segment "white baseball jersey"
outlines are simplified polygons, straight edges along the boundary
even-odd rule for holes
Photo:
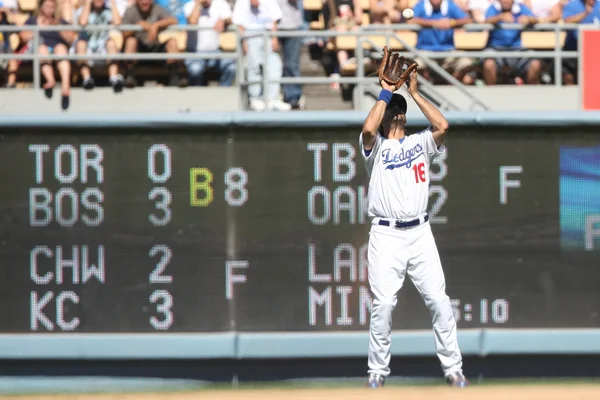
[[[368,216],[404,220],[411,220],[417,218],[425,213],[427,209],[429,196],[429,169],[431,161],[435,156],[446,151],[443,145],[438,148],[433,138],[431,127],[425,130],[407,136],[401,140],[393,139],[385,139],[379,133],[371,151],[366,151],[363,145],[362,134],[358,137],[362,156],[370,179],[368,193]]]

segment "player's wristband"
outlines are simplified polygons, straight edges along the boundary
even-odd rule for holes
[[[385,101],[386,104],[389,104],[392,98],[393,93],[391,91],[384,89],[380,92],[378,99],[378,101],[381,100]]]

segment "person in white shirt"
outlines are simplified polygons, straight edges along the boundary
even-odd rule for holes
[[[515,3],[523,4],[532,11],[536,18],[538,18],[538,23],[554,23],[559,21],[562,15],[562,10],[563,6],[567,0],[516,0]],[[469,9],[471,13],[474,23],[485,23],[485,14],[488,8],[494,4],[496,0],[467,0],[469,5]]]
[[[198,32],[196,38],[190,42],[195,43],[195,48],[189,50],[201,53],[218,53],[220,49],[219,35],[225,30],[226,25],[230,22],[232,15],[232,11],[230,5],[224,0],[192,0],[185,4],[183,10],[189,24],[196,25],[201,28]],[[190,59],[185,61],[189,80],[191,85],[197,86],[199,85],[204,86],[208,83],[204,79],[206,70],[216,70],[220,75],[220,86],[231,86],[235,78],[236,68],[234,59],[208,58],[206,59]],[[189,35],[194,35],[194,32],[189,31]]]
[[[383,388],[385,379],[390,373],[392,314],[397,302],[397,294],[401,289],[408,274],[431,314],[436,350],[448,385],[464,387],[469,384],[462,371],[462,359],[457,340],[457,327],[449,297],[446,293],[445,277],[427,213],[430,180],[429,171],[432,160],[445,151],[444,143],[449,124],[440,111],[420,95],[417,86],[417,70],[411,73],[408,83],[408,92],[431,125],[425,130],[407,136],[406,127],[407,100],[400,94],[393,94],[400,88],[381,81],[382,91],[366,119],[359,137],[359,148],[369,176],[368,199],[368,214],[372,222],[368,246],[368,279],[373,297],[369,332],[368,365],[368,388]]]
[[[273,37],[265,41],[262,36],[263,31],[276,31],[278,22],[283,16],[276,0],[237,0],[233,10],[233,23],[238,26],[243,37],[243,50],[247,58],[247,81],[262,81],[262,71],[266,68],[269,80],[281,79],[283,71],[283,65],[278,53],[279,47],[279,41],[277,37]],[[281,85],[277,83],[271,83],[264,87],[266,102],[261,99],[261,83],[253,83],[248,86],[250,108],[255,111],[273,110],[286,111],[291,110],[291,105],[280,100]],[[265,50],[268,56],[265,60]]]

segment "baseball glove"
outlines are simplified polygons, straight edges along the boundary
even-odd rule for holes
[[[389,50],[386,45],[383,50],[383,58],[378,70],[379,80],[395,87],[396,88],[400,88],[409,78],[412,71],[418,68],[418,64],[413,60],[399,55]]]

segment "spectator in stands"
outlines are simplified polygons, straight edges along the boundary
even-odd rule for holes
[[[276,0],[237,0],[233,10],[233,23],[237,25],[243,37],[243,50],[247,57],[248,81],[260,80],[262,75],[261,66],[263,62],[267,63],[268,79],[274,80],[282,78],[283,68],[278,52],[279,44],[277,37],[273,37],[269,40],[264,41],[261,33],[265,31],[276,31],[278,21],[283,17]],[[284,111],[291,110],[291,105],[279,100],[281,85],[278,83],[272,83],[263,88],[266,99],[266,104],[261,98],[261,83],[256,83],[248,85],[248,91],[251,110],[262,111],[266,109]],[[266,50],[268,57],[264,59]],[[254,33],[260,35],[252,37]]]
[[[408,0],[369,0],[370,10],[370,24],[397,24],[403,21],[402,12],[405,8],[408,8]]]
[[[471,17],[451,0],[421,0],[414,8],[415,15],[412,22],[423,27],[418,33],[416,48],[420,50],[439,52],[437,51],[449,51],[454,50],[454,30],[472,22]],[[468,74],[473,68],[474,62],[471,58],[465,57],[456,57],[458,58],[447,57],[440,63],[444,69],[450,73],[457,79],[466,84],[473,84],[474,80],[472,76]],[[423,60],[416,60],[419,64],[419,70],[426,79],[431,79],[429,68]]]
[[[184,7],[184,12],[190,25],[197,25],[202,29],[196,34],[190,31],[189,35],[196,35],[195,45],[195,49],[189,49],[201,53],[218,53],[220,50],[220,45],[219,34],[225,30],[226,25],[231,22],[232,12],[231,6],[224,0],[191,0]],[[215,70],[220,73],[220,86],[231,86],[235,78],[236,68],[235,60],[231,59],[210,58],[208,59],[190,59],[185,61],[186,66],[191,84],[204,86],[208,83],[205,80],[205,72],[209,70]]]
[[[563,17],[565,23],[587,24],[600,22],[600,2],[596,0],[571,0],[568,4],[564,6]],[[577,83],[578,79],[578,60],[576,59],[563,59],[563,82],[567,85],[572,85]],[[569,51],[578,51],[578,34],[577,30],[568,30],[566,36],[564,46],[564,50]]]
[[[126,10],[122,20],[123,25],[141,25],[144,30],[132,32],[123,32],[124,40],[124,52],[129,54],[134,53],[157,53],[162,52],[171,53],[178,53],[179,51],[176,40],[172,38],[161,44],[158,37],[160,33],[170,26],[177,24],[177,19],[169,14],[166,9],[158,5],[154,4],[154,0],[136,0],[136,4]],[[187,86],[187,79],[179,75],[179,69],[180,63],[176,60],[167,60],[168,74],[168,86]],[[135,76],[135,61],[126,61],[126,70],[125,87],[132,88],[138,85]]]
[[[40,33],[40,42],[37,52],[41,55],[47,55],[51,54],[60,55],[67,55],[69,48],[76,38],[76,33],[72,31],[45,31]],[[61,24],[66,26],[68,22],[61,18],[57,18],[57,4],[55,0],[40,0],[36,13],[26,21],[25,25],[54,26]],[[58,60],[56,64],[61,80],[61,105],[62,109],[68,109],[70,99],[71,63],[67,60]],[[41,71],[42,75],[45,80],[43,87],[45,94],[48,98],[52,97],[53,89],[56,84],[52,62],[48,60],[42,60],[41,65]],[[34,33],[31,31],[21,31],[20,38],[22,43],[28,43],[33,37]]]
[[[0,0],[0,54],[12,52],[10,41],[11,32],[2,32],[2,26],[10,26],[14,25],[12,19],[15,13],[18,9],[18,5],[16,0]],[[6,81],[3,87],[8,88],[15,88],[18,68],[18,60],[9,60],[5,63],[0,60],[0,67],[2,68],[6,67]]]
[[[279,43],[282,49],[283,57],[283,77],[300,77],[300,57],[303,41],[303,37],[279,37]],[[302,0],[278,0],[278,4],[282,12],[282,17],[278,24],[278,30],[283,31],[298,31],[303,29],[304,20],[303,15]],[[283,84],[283,101],[291,105],[292,109],[298,109],[304,107],[300,103],[300,99],[302,95],[302,85],[298,84]]]
[[[323,8],[323,14],[327,29],[334,30],[338,32],[342,32],[357,31],[362,23],[363,15],[361,0],[327,0],[326,4]],[[338,69],[341,70],[349,61],[349,55],[347,50],[337,50],[337,55]],[[338,89],[339,85],[335,82],[332,89]],[[339,73],[335,73],[330,76],[335,77],[339,76]]]
[[[85,0],[85,4],[76,11],[77,19],[80,25],[85,26],[98,26],[119,25],[121,20],[115,0],[111,0],[111,8],[106,7],[105,0]],[[109,30],[105,31],[92,31],[88,32],[82,31],[79,36],[76,46],[76,50],[77,54],[118,54],[118,49],[114,40],[109,37]],[[115,61],[107,60],[108,66],[109,81],[115,92],[121,92],[123,85],[123,77],[119,73],[119,69],[118,65]],[[95,86],[95,82],[91,74],[90,66],[95,62],[88,62],[84,60],[79,62],[82,81],[82,86],[86,89],[90,90]]]
[[[483,67],[483,74],[484,80],[487,85],[496,85],[498,69],[507,70],[511,72],[515,72],[517,76],[515,80],[518,84],[522,82],[522,76],[525,76],[525,82],[529,84],[540,84],[541,64],[539,59],[517,58],[489,58],[484,60]],[[508,23],[518,23],[527,26],[537,23],[537,20],[529,8],[522,4],[515,3],[514,0],[500,0],[487,9],[485,22],[499,26]],[[492,52],[501,51],[517,51],[522,49],[521,40],[521,30],[517,29],[495,29],[490,31],[487,46],[488,50]]]

